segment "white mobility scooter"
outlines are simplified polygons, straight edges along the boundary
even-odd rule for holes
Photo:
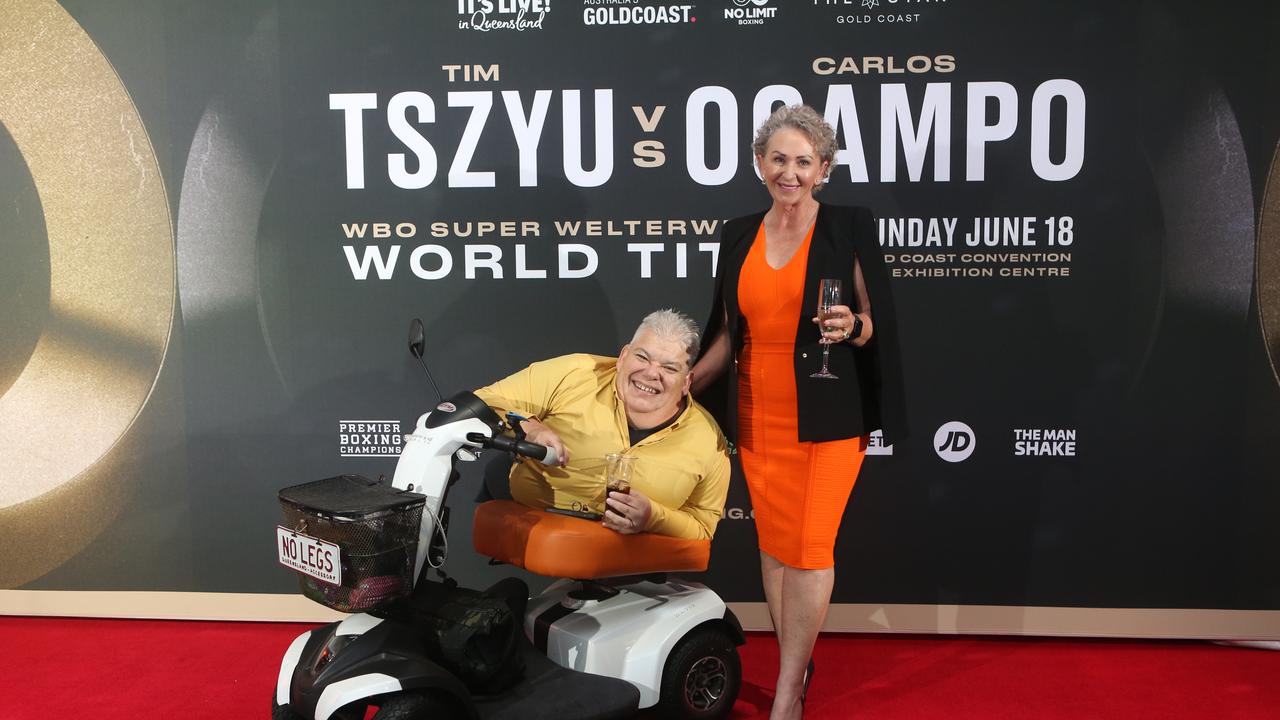
[[[666,573],[706,569],[711,543],[647,534],[619,535],[590,520],[531,509],[507,500],[491,500],[476,507],[472,537],[476,551],[497,561],[561,579],[532,599],[524,581],[509,577],[483,592],[460,588],[443,574],[448,514],[445,503],[457,460],[473,460],[483,448],[554,462],[554,450],[527,442],[472,393],[461,391],[419,418],[405,445],[390,484],[357,476],[335,477],[280,490],[285,522],[276,530],[280,562],[297,572],[305,596],[352,616],[297,636],[284,655],[273,699],[273,720],[402,720],[520,718],[566,720],[633,717],[648,707],[655,718],[723,719],[731,713],[742,679],[737,647],[744,641],[741,625],[722,599],[702,584],[671,578]],[[410,334],[410,349],[421,362],[424,344],[421,322],[414,320]]]

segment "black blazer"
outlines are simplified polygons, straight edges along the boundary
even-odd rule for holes
[[[887,273],[880,248],[874,216],[867,208],[821,204],[807,258],[803,298],[794,345],[799,441],[826,441],[860,436],[881,428],[887,445],[907,436],[897,326]],[[710,318],[705,327],[706,344],[719,333],[726,314],[734,360],[725,373],[699,396],[699,401],[714,414],[731,441],[737,435],[737,388],[736,359],[743,346],[746,321],[737,306],[740,271],[765,214],[763,212],[727,221],[722,227],[714,296]],[[874,328],[872,340],[859,349],[847,342],[831,345],[829,367],[839,380],[809,378],[821,367],[822,353],[818,329],[810,319],[815,316],[819,281],[823,278],[842,278],[846,303],[857,310],[854,292],[855,256],[860,264],[870,301]]]

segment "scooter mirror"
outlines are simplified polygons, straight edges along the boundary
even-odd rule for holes
[[[422,360],[425,348],[425,341],[424,326],[420,319],[414,318],[410,325],[408,343],[410,351],[417,359]]]
[[[423,357],[425,349],[425,336],[423,324],[420,319],[415,318],[411,321],[409,333],[409,350],[419,361],[438,399],[443,399],[438,387],[432,377]]]

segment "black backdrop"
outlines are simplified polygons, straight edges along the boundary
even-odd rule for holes
[[[768,205],[751,166],[749,140],[763,111],[797,97],[839,121],[842,155],[822,200],[871,206],[879,216],[900,317],[912,437],[866,462],[838,538],[835,602],[1280,609],[1279,385],[1268,357],[1259,291],[1257,221],[1277,136],[1275,12],[1270,3],[1116,2],[701,0],[697,3],[545,1],[506,13],[505,3],[397,2],[62,3],[120,73],[153,142],[174,217],[179,313],[166,362],[179,381],[162,387],[173,423],[146,436],[132,469],[141,479],[134,499],[88,548],[25,588],[291,592],[292,578],[273,561],[276,488],[336,473],[391,474],[395,440],[343,437],[345,422],[396,422],[405,433],[433,398],[403,344],[409,318],[425,320],[434,375],[448,389],[483,385],[534,360],[574,350],[613,354],[645,311],[669,305],[703,318],[709,304],[717,223]],[[760,600],[748,497],[736,478],[706,578],[730,600]],[[454,494],[454,573],[475,584],[500,574],[469,554],[469,510],[485,468],[471,465]],[[960,459],[937,450],[954,429],[968,446]],[[998,231],[973,238],[974,219],[993,218]]]

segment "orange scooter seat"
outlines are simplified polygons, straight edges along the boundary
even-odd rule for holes
[[[491,500],[477,506],[473,523],[473,545],[480,554],[542,575],[582,580],[664,572],[701,571],[707,569],[711,540],[690,540],[649,533],[624,535],[605,528],[600,522],[556,514],[530,508],[510,500]]]

